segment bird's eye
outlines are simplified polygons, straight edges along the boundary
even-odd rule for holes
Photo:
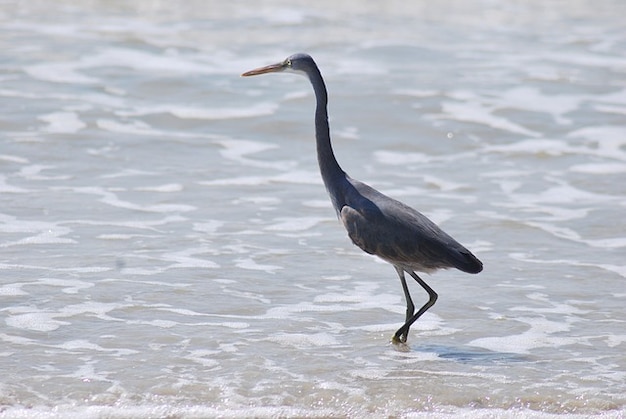
[[[289,59],[286,60],[286,65],[289,67],[293,66],[292,65],[292,61]]]

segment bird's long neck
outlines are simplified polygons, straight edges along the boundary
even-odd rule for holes
[[[330,195],[336,210],[339,211],[343,205],[341,195],[341,186],[346,180],[346,175],[339,165],[333,153],[330,136],[327,108],[327,91],[323,80],[319,71],[316,67],[309,75],[310,80],[314,88],[316,99],[315,128],[317,152],[318,161],[323,181]]]

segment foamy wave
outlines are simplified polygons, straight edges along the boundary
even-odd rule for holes
[[[198,184],[210,186],[217,186],[238,185],[243,186],[248,185],[252,186],[273,183],[313,184],[317,185],[322,183],[318,172],[297,170],[271,176],[247,176],[227,178],[208,181],[199,181]]]
[[[287,232],[300,231],[308,230],[315,226],[318,224],[318,223],[329,220],[325,218],[311,217],[293,217],[291,218],[281,218],[277,220],[278,222],[265,227],[265,230],[272,231],[283,231]]]
[[[7,183],[7,181],[6,176],[0,174],[0,193],[26,193],[31,192],[27,189],[23,188],[14,186]]]
[[[71,233],[73,230],[55,223],[39,221],[31,221],[21,220],[16,217],[0,214],[0,232],[11,233],[20,233],[33,234],[16,240],[0,243],[0,247],[6,247],[22,245],[45,244],[73,244],[77,242],[74,239],[62,237]]]
[[[250,258],[240,258],[235,260],[235,266],[236,266],[242,269],[251,270],[258,270],[270,273],[274,273],[276,271],[284,268],[281,266],[269,264],[261,264],[257,262]]]
[[[334,346],[339,345],[339,341],[333,336],[327,333],[320,332],[322,333],[309,334],[295,333],[271,335],[268,340],[284,345],[292,346],[298,348],[323,347]]]
[[[222,147],[220,154],[227,159],[247,166],[272,168],[279,169],[285,169],[296,166],[293,161],[267,161],[251,159],[246,155],[254,154],[273,149],[278,147],[275,145],[256,141],[227,139],[213,140],[213,143],[218,144]]]
[[[481,124],[497,129],[517,134],[534,137],[541,136],[538,132],[528,129],[505,118],[493,115],[493,109],[479,104],[468,104],[449,102],[443,102],[442,107],[443,115],[439,117],[460,121]]]
[[[57,134],[72,134],[77,132],[86,127],[86,124],[79,118],[77,113],[73,112],[56,112],[39,116],[39,119],[49,124],[43,129],[47,132]]]
[[[276,103],[260,103],[245,107],[235,107],[231,108],[223,107],[216,108],[206,107],[194,107],[177,104],[168,104],[162,105],[137,107],[131,110],[127,110],[118,112],[120,116],[130,117],[164,114],[170,114],[178,118],[185,119],[213,120],[238,119],[272,115],[278,107]]]
[[[181,212],[188,212],[198,209],[194,206],[183,204],[164,204],[142,205],[120,199],[115,193],[100,187],[89,187],[65,188],[61,187],[55,189],[62,190],[69,190],[76,193],[80,193],[100,196],[99,201],[111,206],[123,209],[160,213]]]

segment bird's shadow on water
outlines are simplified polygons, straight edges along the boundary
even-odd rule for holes
[[[502,364],[506,364],[514,362],[529,362],[528,356],[516,353],[491,351],[486,349],[468,346],[455,347],[440,345],[420,345],[411,347],[411,351],[417,352],[434,353],[440,358],[466,364],[485,365]]]

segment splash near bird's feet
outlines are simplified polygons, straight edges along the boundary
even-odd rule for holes
[[[410,347],[400,338],[395,335],[391,338],[390,344],[391,343],[394,347],[394,349],[400,352],[408,352],[410,351]]]

